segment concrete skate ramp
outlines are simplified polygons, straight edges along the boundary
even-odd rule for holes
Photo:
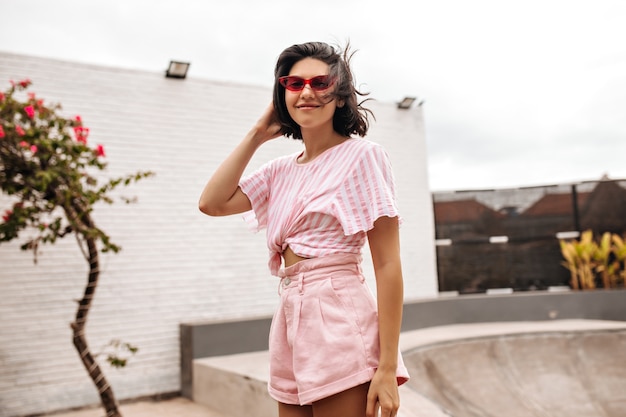
[[[626,328],[588,331],[573,331],[502,335],[446,341],[419,347],[404,352],[404,358],[411,375],[408,386],[440,406],[445,412],[455,417],[626,417]]]

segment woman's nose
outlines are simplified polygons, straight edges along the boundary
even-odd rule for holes
[[[314,96],[315,94],[313,90],[310,85],[311,84],[305,84],[305,85],[300,94],[302,97],[303,95],[310,96]]]

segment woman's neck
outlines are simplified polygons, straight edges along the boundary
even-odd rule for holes
[[[339,134],[332,129],[329,131],[321,131],[317,130],[313,131],[302,131],[303,140],[305,147],[305,149],[301,156],[298,158],[298,162],[303,163],[310,162],[322,153],[332,147],[344,142],[347,138]]]

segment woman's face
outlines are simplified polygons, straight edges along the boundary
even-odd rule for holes
[[[288,112],[293,120],[300,126],[302,130],[321,127],[329,123],[332,128],[332,120],[337,106],[337,102],[332,94],[334,87],[332,83],[325,89],[315,91],[310,84],[305,82],[304,88],[300,91],[291,91],[285,88],[285,101]],[[292,66],[289,76],[296,76],[305,80],[309,80],[317,76],[329,74],[329,66],[325,62],[312,58],[304,58]],[[313,83],[315,88],[317,83]]]

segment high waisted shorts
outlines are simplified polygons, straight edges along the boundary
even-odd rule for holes
[[[353,254],[336,254],[317,258],[307,259],[280,271],[280,304],[273,318],[269,339],[270,367],[269,394],[281,403],[305,405],[370,381],[377,369],[380,352],[376,301],[367,285],[360,267],[361,256]],[[397,381],[400,386],[410,378],[398,351]]]

